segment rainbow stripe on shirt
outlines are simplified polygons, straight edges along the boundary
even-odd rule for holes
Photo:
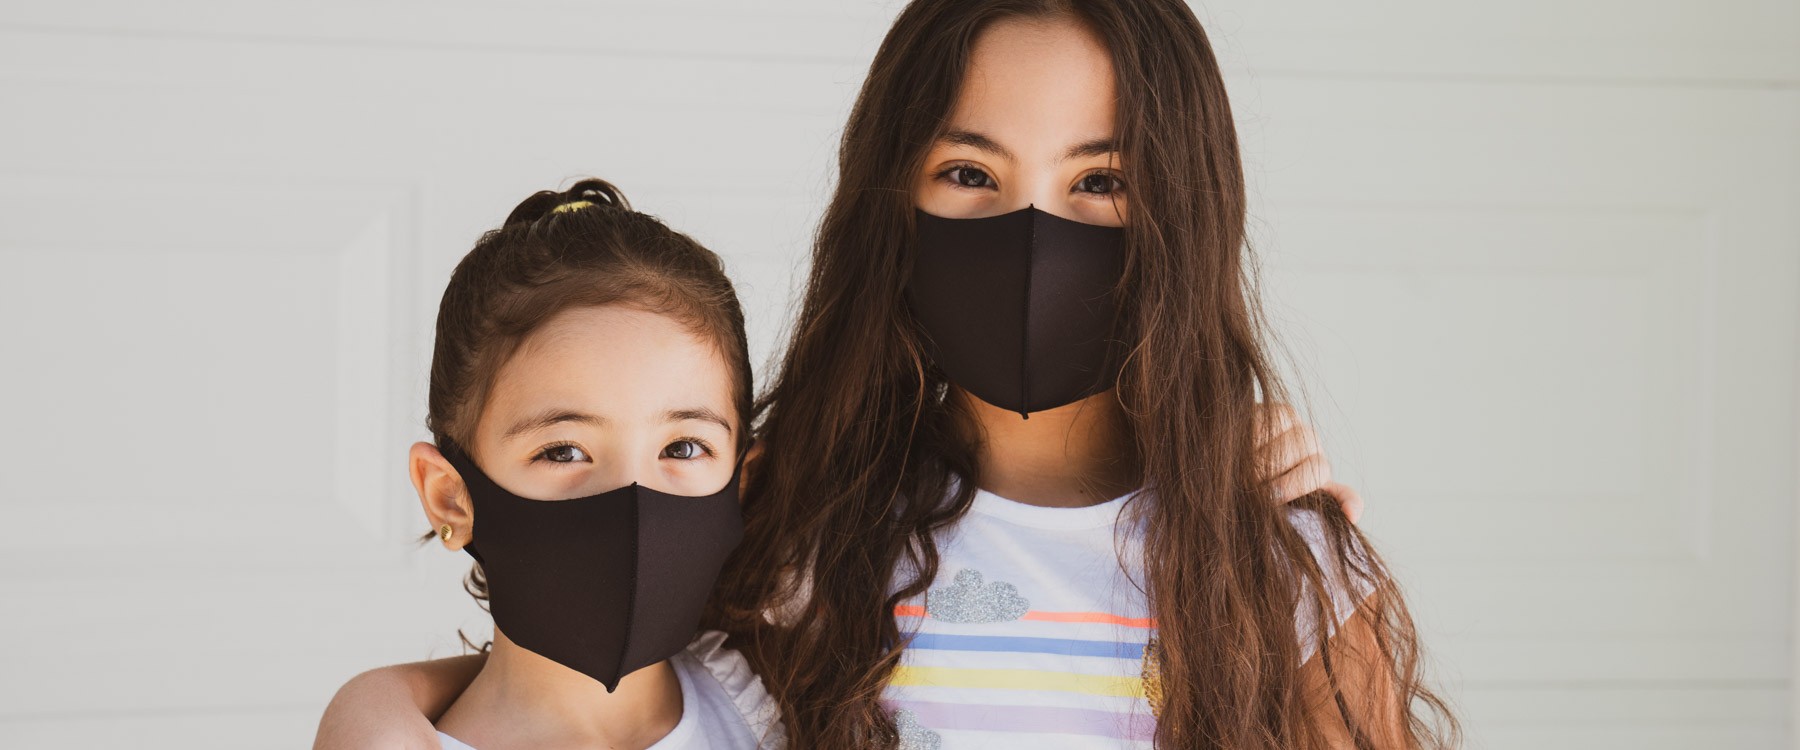
[[[884,700],[892,711],[910,711],[922,725],[941,730],[975,730],[1014,733],[1051,733],[1148,742],[1154,736],[1155,720],[1147,701],[1142,665],[1148,640],[1155,627],[1155,620],[1097,612],[1067,612],[1028,610],[1016,621],[1051,623],[1112,625],[1122,629],[1121,640],[934,632],[924,606],[902,605],[895,608],[896,617],[917,619],[918,629],[904,647],[918,652],[1059,656],[1120,660],[1101,673],[1059,670],[923,665],[907,660],[892,674],[891,687],[929,689],[905,692],[917,695],[955,691],[958,696],[992,694],[996,702],[899,699]],[[1019,691],[1095,696],[1120,710],[998,702],[1011,697],[1017,700]]]

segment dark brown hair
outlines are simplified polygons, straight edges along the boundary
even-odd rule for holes
[[[1220,71],[1204,31],[1181,0],[917,0],[905,8],[880,46],[842,137],[836,189],[817,235],[801,314],[778,374],[758,402],[765,455],[748,477],[746,538],[721,582],[712,617],[735,638],[780,701],[797,748],[894,747],[896,728],[878,701],[905,644],[893,610],[928,589],[940,562],[933,534],[964,516],[980,476],[975,441],[902,298],[914,232],[912,186],[954,103],[977,36],[999,18],[1064,18],[1082,23],[1106,43],[1116,75],[1118,144],[1130,197],[1121,335],[1130,348],[1115,392],[1151,502],[1131,504],[1145,517],[1144,584],[1158,628],[1152,682],[1159,748],[1308,748],[1326,744],[1311,722],[1316,700],[1302,693],[1296,611],[1303,604],[1320,615],[1312,640],[1326,644],[1330,609],[1326,571],[1269,496],[1254,425],[1258,396],[1278,402],[1286,395],[1267,358],[1252,265],[1245,244],[1245,191],[1234,125]],[[1355,612],[1373,632],[1369,648],[1327,647],[1327,664],[1374,679],[1393,705],[1359,717],[1337,691],[1336,702],[1359,746],[1432,746],[1455,742],[1455,723],[1421,679],[1412,624],[1391,578],[1334,502],[1319,494],[1299,501],[1322,514],[1333,551],[1326,564],[1373,592]],[[1440,724],[1413,710],[1416,701],[1444,718]],[[911,580],[894,580],[898,570],[919,571]]]
[[[528,335],[563,310],[623,303],[672,317],[715,344],[731,370],[733,400],[738,416],[737,452],[748,446],[752,409],[752,380],[742,308],[718,256],[649,215],[633,211],[620,190],[604,180],[586,179],[563,191],[539,191],[519,203],[500,228],[485,233],[456,267],[440,302],[430,379],[427,425],[440,447],[448,439],[474,458],[474,429],[496,375]],[[479,600],[486,600],[486,582],[479,564],[475,564],[464,587]]]

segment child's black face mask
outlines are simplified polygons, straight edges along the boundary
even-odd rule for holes
[[[975,219],[948,219],[917,211],[917,239],[906,297],[912,313],[929,338],[935,362],[951,382],[990,404],[1023,415],[1062,406],[1113,387],[1117,380],[1121,348],[1114,338],[1118,304],[1114,294],[1124,272],[1124,229],[1066,220],[1030,206],[1007,214]]]
[[[519,646],[589,676],[613,691],[623,676],[679,653],[696,636],[701,615],[725,559],[742,538],[742,519],[737,490],[742,461],[728,483],[715,494],[699,497],[671,495],[633,484],[584,498],[556,501],[533,500],[517,496],[494,482],[447,440],[440,450],[461,476],[474,505],[474,540],[465,549],[482,565],[488,585],[491,612],[497,628]]]

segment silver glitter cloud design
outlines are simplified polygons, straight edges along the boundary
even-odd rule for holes
[[[939,750],[942,742],[941,736],[936,732],[926,728],[919,723],[917,716],[912,710],[901,709],[895,712],[894,716],[900,740],[898,750]]]
[[[926,609],[929,616],[938,620],[955,623],[990,623],[1012,621],[1021,618],[1030,608],[1029,602],[1020,595],[1013,584],[997,581],[984,584],[983,574],[974,569],[965,569],[958,572],[951,585],[932,589],[927,594]]]

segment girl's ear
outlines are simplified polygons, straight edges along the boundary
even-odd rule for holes
[[[758,439],[752,438],[742,458],[743,468],[741,473],[739,490],[741,499],[743,490],[749,483],[751,474],[759,464],[764,451],[764,444]]]
[[[463,481],[458,473],[433,443],[417,442],[410,447],[408,464],[411,481],[419,496],[424,511],[439,539],[447,549],[454,551],[461,549],[472,540],[473,515],[471,503]]]

